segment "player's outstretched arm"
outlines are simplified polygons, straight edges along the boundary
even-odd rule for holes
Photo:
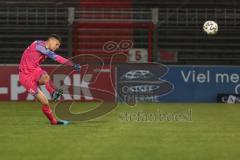
[[[44,46],[38,43],[36,45],[36,50],[50,58],[53,59],[53,60],[58,62],[58,63],[73,67],[75,69],[73,70],[80,71],[80,67],[81,68],[79,64],[74,64],[72,61],[61,56],[52,51],[51,51]]]
[[[81,68],[82,67],[78,64],[74,64],[72,61],[65,58],[61,56],[56,54],[55,62],[56,60],[58,63],[73,67],[73,69],[79,72]]]

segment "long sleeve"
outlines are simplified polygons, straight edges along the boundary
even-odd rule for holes
[[[39,42],[37,42],[36,45],[36,50],[41,53],[54,60],[54,61],[58,61],[56,62],[69,66],[73,66],[73,65],[72,61],[69,60],[61,56],[56,54],[56,53],[51,51],[44,46],[43,43]]]

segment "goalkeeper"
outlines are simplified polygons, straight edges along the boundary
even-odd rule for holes
[[[63,94],[63,91],[55,87],[50,79],[48,74],[39,66],[46,58],[50,58],[55,61],[62,64],[73,67],[73,70],[80,71],[80,64],[75,64],[71,61],[61,56],[56,54],[55,52],[60,46],[62,42],[61,37],[55,34],[51,34],[46,41],[38,40],[33,42],[24,52],[21,59],[19,67],[19,75],[20,83],[25,87],[27,91],[37,99],[42,105],[42,111],[48,119],[52,125],[63,125],[68,124],[68,121],[61,120],[57,120],[53,114],[51,109],[47,98],[39,88],[39,85],[45,85],[47,90],[49,91],[55,101]]]

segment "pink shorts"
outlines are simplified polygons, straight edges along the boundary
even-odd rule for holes
[[[21,71],[19,74],[19,80],[20,82],[28,92],[29,93],[34,96],[38,93],[38,82],[42,75],[46,73],[47,72],[40,68],[38,68],[34,70],[32,74],[27,75],[22,73]]]

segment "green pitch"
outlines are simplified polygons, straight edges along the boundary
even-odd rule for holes
[[[101,118],[88,122],[79,122],[66,126],[51,126],[42,114],[38,103],[34,102],[0,102],[0,159],[5,160],[38,160],[43,159],[58,160],[75,159],[82,160],[86,159],[91,160],[101,160],[105,159],[120,160],[177,160],[228,160],[239,159],[240,155],[240,105],[208,104],[142,104],[132,108],[122,104],[113,112]],[[94,103],[78,103],[73,106],[74,111],[83,110],[89,106],[94,106]]]

